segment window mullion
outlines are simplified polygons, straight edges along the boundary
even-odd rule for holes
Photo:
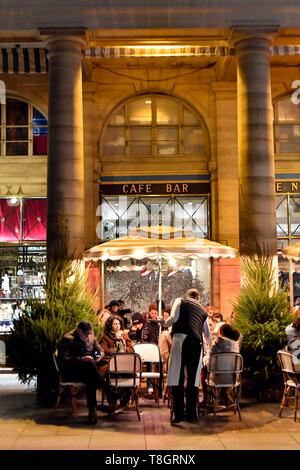
[[[5,157],[6,155],[6,104],[4,104],[2,108],[3,112],[2,121],[2,133],[3,131],[2,138],[2,143],[1,156]]]
[[[153,94],[151,97],[152,105],[152,156],[157,157],[158,155],[157,135],[157,104],[156,99]]]
[[[29,104],[28,107],[28,156],[31,157],[33,156],[33,109],[31,104]]]

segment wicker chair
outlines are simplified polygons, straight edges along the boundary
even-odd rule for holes
[[[291,407],[289,403],[291,401],[293,401],[294,416],[294,421],[298,420],[297,419],[298,403],[299,397],[300,381],[300,372],[296,373],[294,369],[294,365],[292,359],[292,354],[286,351],[280,350],[277,353],[283,376],[284,385],[284,389],[283,396],[281,401],[279,413],[280,418],[282,414],[283,408],[287,407]]]

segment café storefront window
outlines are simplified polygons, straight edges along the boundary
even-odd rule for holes
[[[101,200],[102,240],[107,240],[129,235],[132,230],[141,227],[157,226],[161,225],[179,228],[183,232],[188,232],[193,236],[201,238],[209,238],[209,211],[208,196],[152,196],[103,196]]]
[[[279,253],[278,262],[279,278],[287,284],[289,281],[289,264],[288,260],[283,258],[280,253],[282,248],[293,243],[300,242],[300,195],[298,194],[286,193],[288,194],[277,195],[276,197],[277,241]],[[293,274],[294,298],[300,296],[300,262],[293,261]]]
[[[100,221],[102,229],[101,240],[103,241],[130,235],[140,228],[151,230],[151,227],[163,226],[171,229],[163,231],[161,238],[172,238],[175,229],[177,236],[191,236],[201,238],[209,238],[210,234],[209,211],[209,183],[172,183],[158,184],[148,183],[116,185],[113,189],[117,192],[123,190],[123,195],[106,194],[113,191],[112,185],[102,185],[101,207]],[[146,311],[148,305],[157,299],[158,277],[158,269],[157,260],[151,260],[146,258],[141,260],[122,260],[114,262],[105,261],[105,283],[104,287],[105,301],[114,298],[123,298],[128,308]],[[165,304],[169,307],[176,296],[180,295],[189,288],[196,287],[200,291],[205,303],[210,303],[211,267],[209,259],[186,259],[174,256],[172,267],[164,260],[162,268],[162,293]],[[142,191],[157,192],[161,189],[161,194],[153,195],[142,194],[134,195],[129,192]],[[190,191],[192,194],[162,194],[163,189],[167,191]]]

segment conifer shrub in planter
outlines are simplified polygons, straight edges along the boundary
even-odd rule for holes
[[[243,274],[243,283],[239,295],[234,304],[234,325],[243,334],[242,353],[244,360],[243,387],[243,396],[255,395],[258,400],[279,400],[282,385],[282,378],[277,359],[277,351],[286,345],[285,327],[292,321],[288,300],[287,290],[276,282],[272,265],[272,258],[263,254],[241,257],[241,266]]]
[[[100,328],[97,317],[92,308],[94,298],[86,292],[86,275],[81,272],[79,263],[67,259],[58,261],[50,261],[47,267],[47,275],[45,289],[46,297],[44,301],[36,300],[28,301],[29,310],[23,313],[19,319],[14,320],[13,330],[9,338],[10,357],[8,361],[23,383],[28,383],[37,376],[37,398],[44,405],[54,405],[57,395],[58,379],[53,362],[53,354],[65,333],[75,328],[80,320],[87,319],[93,324],[96,335],[100,335]]]

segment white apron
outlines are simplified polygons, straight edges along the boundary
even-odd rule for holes
[[[173,335],[170,355],[167,381],[167,386],[178,386],[179,382],[181,366],[182,352],[182,348],[183,342],[187,335],[183,333],[176,333]],[[201,352],[200,356],[194,385],[199,388],[200,380],[200,374],[202,366],[203,347],[201,347]]]

